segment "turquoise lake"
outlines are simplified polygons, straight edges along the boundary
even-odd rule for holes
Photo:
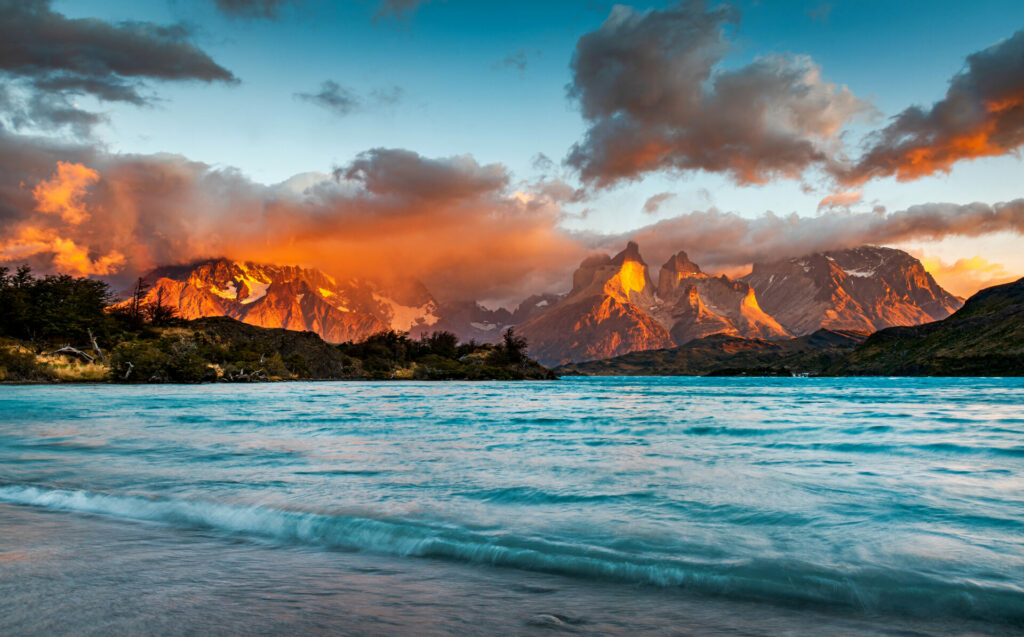
[[[133,386],[0,386],[0,634],[385,634],[405,631],[420,634],[778,634],[1009,635],[1024,632],[1024,379],[578,378],[549,382],[511,383],[366,382]]]

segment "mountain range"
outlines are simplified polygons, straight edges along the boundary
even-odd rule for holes
[[[525,299],[515,310],[486,308],[473,300],[439,303],[422,283],[411,278],[384,281],[367,278],[337,279],[316,269],[216,259],[185,265],[156,268],[143,278],[151,286],[146,297],[174,307],[182,319],[224,315],[253,325],[315,332],[329,342],[359,341],[388,328],[417,335],[442,330],[454,332],[462,341],[493,342],[511,325],[530,342],[530,354],[546,366],[601,359],[638,351],[670,348],[715,334],[772,342],[808,335],[820,329],[872,332],[885,327],[915,325],[945,318],[963,303],[940,287],[917,259],[899,250],[869,246],[753,265],[751,273],[738,279],[707,274],[681,250],[661,265],[656,285],[636,243],[631,242],[617,255],[594,255],[584,260],[574,272],[570,291],[566,295],[540,294]]]
[[[886,327],[918,324],[943,319],[962,305],[962,300],[941,288],[918,260],[901,250],[870,246],[815,254],[786,260],[754,264],[750,274],[735,280],[706,274],[682,252],[673,255],[660,269],[656,287],[635,242],[614,257],[602,256],[587,258],[575,272],[572,291],[559,303],[519,326],[520,332],[531,342],[531,353],[544,364],[555,365],[614,357],[633,352],[677,346],[714,334],[773,341],[801,337],[822,329],[870,332]]]
[[[945,319],[918,325],[888,327],[870,334],[863,331],[820,329],[809,335],[782,341],[773,341],[716,334],[670,348],[635,352],[607,359],[563,365],[554,371],[560,375],[648,376],[653,375],[739,375],[758,376],[823,375],[856,376],[1024,376],[1024,278],[1015,282],[984,289],[969,298],[961,308]]]
[[[256,326],[315,332],[328,342],[362,341],[371,335],[389,329],[410,332],[429,327],[438,322],[438,305],[425,288],[415,280],[393,282],[388,285],[361,279],[338,280],[318,270],[299,267],[215,259],[188,265],[157,268],[143,278],[150,286],[146,299],[151,302],[159,298],[176,309],[179,317],[186,319],[217,316],[227,316]]]

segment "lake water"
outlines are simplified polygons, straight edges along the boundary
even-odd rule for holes
[[[181,386],[0,386],[0,634],[550,634],[554,631],[581,634],[1006,635],[1024,632],[1024,379],[834,379],[580,378],[538,383],[307,383]]]

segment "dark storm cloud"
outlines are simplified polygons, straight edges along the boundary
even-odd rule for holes
[[[217,64],[205,53],[188,41],[189,31],[181,26],[164,26],[143,22],[125,22],[113,24],[96,19],[71,19],[50,10],[50,0],[0,0],[0,69],[19,75],[48,79],[66,74],[71,77],[98,82],[105,80],[121,83],[127,78],[174,80],[231,81],[235,79],[231,72]]]
[[[834,172],[840,181],[849,184],[862,183],[870,179],[895,175],[901,182],[940,172],[948,172],[954,163],[980,157],[1006,155],[1024,146],[1024,31],[1019,31],[1011,37],[986,49],[967,56],[965,69],[952,78],[945,97],[928,108],[916,106],[908,108],[895,117],[891,124],[873,135],[863,156],[852,167],[837,167]]]
[[[403,99],[404,91],[399,87],[395,86],[382,89],[376,89],[370,92],[368,98],[364,98],[351,89],[343,86],[332,80],[327,80],[322,83],[318,91],[314,93],[307,93],[303,92],[295,93],[296,98],[319,106],[339,116],[345,116],[369,108],[395,106]]]
[[[407,14],[413,13],[422,5],[431,0],[381,0],[378,6],[377,18],[390,17],[400,18]]]
[[[290,4],[296,4],[298,0],[212,0],[219,10],[230,17],[243,18],[255,18],[274,19],[278,18],[283,7]]]
[[[237,82],[234,75],[189,41],[190,33],[184,26],[163,26],[146,22],[109,23],[96,19],[71,19],[51,10],[49,0],[0,0],[0,71],[6,79],[6,100],[13,106],[8,113],[8,125],[22,127],[35,125],[45,129],[69,125],[81,131],[100,119],[98,115],[78,111],[71,98],[76,95],[90,95],[102,101],[120,101],[143,105],[152,100],[142,92],[146,80],[222,82]]]
[[[644,213],[653,214],[658,212],[662,205],[667,201],[676,197],[675,193],[664,192],[652,196],[647,199],[644,204],[643,209]]]
[[[808,57],[770,56],[733,71],[717,68],[729,47],[726,30],[738,20],[738,12],[726,5],[710,8],[701,0],[694,0],[664,9],[641,12],[617,5],[599,29],[580,37],[571,64],[573,78],[568,88],[590,125],[584,139],[570,150],[566,163],[579,170],[583,181],[602,188],[658,170],[690,171],[699,170],[729,174],[737,183],[760,183],[774,177],[798,178],[808,167],[826,163],[834,152],[840,127],[868,107],[847,90],[821,80],[819,68]]]
[[[333,172],[336,178],[361,182],[366,191],[376,196],[389,196],[400,192],[402,197],[420,200],[443,200],[468,198],[503,190],[511,181],[506,167],[500,164],[479,165],[471,156],[467,155],[436,159],[426,158],[414,152],[402,149],[375,148],[361,153],[348,165]]]

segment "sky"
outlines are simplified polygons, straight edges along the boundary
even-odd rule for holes
[[[1010,1],[775,1],[614,4],[593,0],[511,3],[458,0],[140,0],[136,2],[0,0],[0,86],[0,169],[0,260],[97,276],[127,277],[164,262],[219,255],[300,262],[344,274],[411,274],[425,279],[438,296],[466,296],[508,303],[536,291],[565,291],[574,266],[590,251],[613,251],[634,236],[654,269],[674,251],[683,248],[709,269],[739,274],[754,260],[788,257],[863,241],[907,248],[956,295],[1024,275],[1021,147],[1024,135],[1024,4]]]

